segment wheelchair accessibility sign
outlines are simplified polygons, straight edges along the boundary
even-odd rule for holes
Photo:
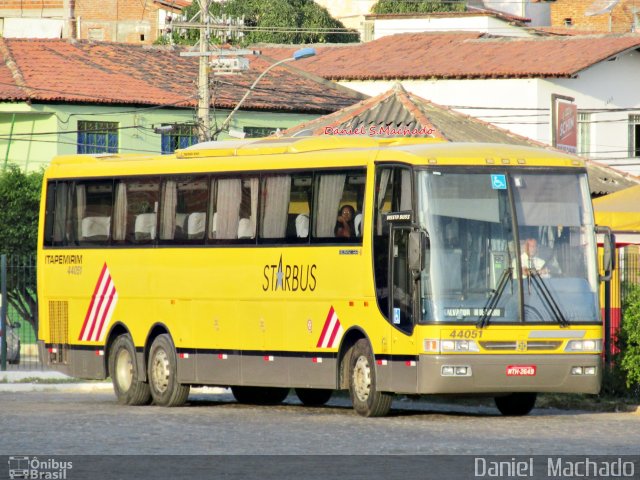
[[[491,174],[491,183],[492,189],[497,190],[502,190],[507,189],[507,186],[506,175],[502,174]]]

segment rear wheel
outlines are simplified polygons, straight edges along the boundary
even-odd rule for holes
[[[299,400],[306,406],[320,406],[326,404],[330,399],[334,390],[324,389],[296,388],[295,392]]]
[[[151,397],[149,384],[141,381],[136,360],[135,348],[130,335],[124,334],[116,338],[109,351],[109,369],[118,403],[125,405],[144,405],[150,403]]]
[[[285,400],[289,393],[290,388],[270,387],[233,386],[231,388],[233,396],[239,403],[259,405],[274,405],[282,403]]]
[[[188,398],[190,387],[179,383],[177,377],[177,362],[175,349],[171,337],[167,334],[161,334],[153,342],[150,350],[148,364],[148,375],[151,395],[155,404],[160,406],[173,407],[183,405]]]
[[[376,385],[376,376],[373,352],[368,341],[364,339],[360,339],[355,343],[350,360],[349,379],[349,389],[353,407],[358,414],[367,417],[375,417],[384,416],[389,412],[393,398],[392,394],[378,391]]]
[[[500,397],[495,397],[495,403],[499,411],[506,416],[523,416],[529,414],[535,405],[537,393],[519,392]]]

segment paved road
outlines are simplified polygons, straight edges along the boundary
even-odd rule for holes
[[[126,407],[118,405],[107,386],[83,392],[69,385],[54,391],[46,391],[0,392],[0,454],[9,455],[26,454],[75,455],[134,454],[173,455],[280,454],[358,455],[381,454],[567,455],[638,455],[640,448],[640,415],[627,413],[594,413],[536,408],[530,416],[519,418],[501,417],[493,406],[472,407],[420,401],[395,400],[390,418],[362,419],[352,411],[347,398],[332,399],[328,406],[320,408],[302,407],[292,394],[281,407],[259,407],[236,404],[229,393],[217,393],[212,389],[201,389],[192,394],[186,407],[169,409],[157,407]]]

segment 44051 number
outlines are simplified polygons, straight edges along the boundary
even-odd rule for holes
[[[449,337],[453,338],[462,339],[471,339],[482,338],[483,330],[460,329],[456,329],[451,331]]]

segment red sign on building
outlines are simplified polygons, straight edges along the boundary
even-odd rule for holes
[[[577,151],[577,105],[564,101],[560,99],[556,98],[554,107],[555,111],[554,134],[554,146],[559,149],[575,154]]]

